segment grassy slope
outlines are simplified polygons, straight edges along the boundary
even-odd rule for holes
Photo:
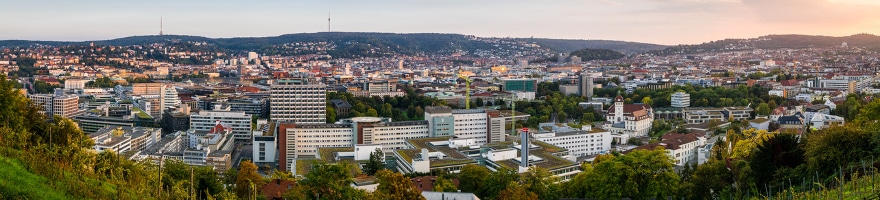
[[[20,161],[13,159],[4,157],[0,157],[0,199],[69,199],[66,195],[52,188],[44,177],[31,173],[21,165]]]

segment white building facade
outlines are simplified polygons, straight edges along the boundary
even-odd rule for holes
[[[251,140],[252,134],[252,116],[243,112],[225,111],[207,111],[203,110],[192,114],[190,118],[190,129],[200,131],[206,131],[216,126],[218,122],[232,127],[232,133],[235,139],[246,140]]]

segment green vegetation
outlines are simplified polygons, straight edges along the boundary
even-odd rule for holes
[[[93,81],[89,81],[86,85],[88,87],[110,88],[117,86],[118,84],[115,82],[109,77],[100,77],[102,78],[98,78]]]
[[[681,45],[669,47],[665,49],[647,52],[646,54],[659,55],[686,54],[694,54],[710,52],[723,52],[744,50],[757,49],[769,49],[790,48],[794,49],[805,48],[812,48],[833,47],[840,46],[843,42],[847,42],[851,46],[858,46],[873,49],[880,47],[880,36],[868,34],[855,34],[857,35],[839,37],[825,36],[797,35],[770,35],[749,39],[727,39],[709,42],[693,45]]]
[[[620,94],[626,99],[637,100],[642,100],[647,96],[651,100],[650,105],[656,108],[672,106],[670,100],[673,93],[681,91],[690,94],[691,98],[691,107],[715,107],[746,106],[751,104],[753,109],[761,103],[766,103],[769,105],[780,105],[787,106],[788,102],[784,98],[776,96],[770,96],[768,93],[770,88],[755,86],[751,87],[739,86],[734,89],[722,87],[705,87],[690,85],[676,85],[669,88],[652,90],[646,89],[635,89],[632,94],[623,93],[621,88],[604,88],[595,90],[595,95],[599,97],[605,97],[612,98]],[[638,104],[644,102],[634,102]],[[769,108],[772,110],[776,106]]]
[[[390,117],[394,121],[424,120],[424,107],[435,105],[437,106],[446,105],[445,102],[437,99],[415,94],[414,90],[408,89],[404,96],[396,97],[384,96],[386,97],[355,97],[350,93],[328,93],[327,98],[328,102],[327,107],[333,107],[329,100],[334,99],[341,99],[349,102],[352,106],[348,114],[333,117],[340,119],[354,117],[370,116],[375,117]]]
[[[625,57],[625,55],[619,52],[607,49],[581,49],[572,52],[568,55],[573,56],[581,57],[582,61],[603,60],[610,60],[619,59]]]
[[[29,172],[18,160],[2,157],[0,157],[0,199],[65,199],[66,194],[63,194],[62,191],[55,190],[51,185],[55,184],[43,177]]]

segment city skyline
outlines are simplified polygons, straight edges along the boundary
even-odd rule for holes
[[[861,33],[880,34],[880,3],[868,0],[590,0],[545,2],[529,1],[455,1],[442,3],[428,2],[384,1],[359,2],[355,1],[304,2],[241,2],[219,1],[210,3],[161,1],[149,3],[104,1],[78,2],[45,1],[41,2],[8,2],[0,11],[0,16],[11,20],[0,28],[0,40],[32,40],[77,41],[104,40],[137,35],[159,35],[161,26],[165,35],[190,35],[217,38],[274,36],[294,33],[325,32],[331,26],[334,32],[452,33],[490,37],[503,37],[618,40],[669,45],[699,43],[728,38],[749,38],[771,34],[795,34],[843,36]],[[332,25],[326,23],[331,12]]]

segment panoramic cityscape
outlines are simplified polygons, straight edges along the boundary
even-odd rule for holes
[[[127,2],[54,2],[31,18],[14,20],[0,28],[0,199],[473,199],[494,200],[527,199],[880,199],[880,181],[875,179],[880,161],[880,94],[880,67],[879,4],[870,1],[710,0],[597,0],[554,5],[548,2],[449,2],[467,7],[445,13],[454,6],[411,2],[262,2],[250,4],[221,1],[197,9],[192,2],[143,4]],[[20,10],[41,7],[39,2],[10,2],[0,13],[10,19],[30,14]],[[809,17],[811,11],[829,13],[828,18]],[[477,12],[497,8],[495,15]],[[764,8],[789,5],[773,12]]]

